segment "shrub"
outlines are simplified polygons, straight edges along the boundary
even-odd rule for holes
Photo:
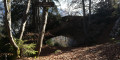
[[[56,49],[55,54],[62,53],[62,51],[61,50],[57,50]]]
[[[54,41],[53,43],[52,39],[50,39],[46,41],[46,44],[52,46],[54,46]]]

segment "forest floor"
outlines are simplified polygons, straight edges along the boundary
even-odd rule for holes
[[[99,36],[96,40],[100,41],[104,41],[103,42],[102,44],[98,44],[90,46],[86,46],[74,47],[61,47],[47,46],[48,45],[43,46],[42,51],[39,57],[38,58],[32,57],[24,57],[16,60],[120,60],[120,43],[105,43],[104,42],[107,42],[109,40],[109,36],[108,38],[110,31],[111,33],[111,30],[114,25],[114,23],[110,24],[104,29],[104,30],[100,37]]]
[[[19,59],[16,60],[120,60],[120,51],[119,53],[120,49],[120,43],[115,44],[109,43],[103,43],[105,44],[100,44],[92,46],[90,46],[84,47],[86,46],[82,47],[73,47],[75,48],[71,47],[65,47],[67,48],[63,47],[65,48],[60,47],[56,47],[44,46],[42,50],[41,56],[37,58],[31,57],[26,57]]]

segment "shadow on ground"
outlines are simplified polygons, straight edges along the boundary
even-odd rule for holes
[[[42,51],[40,55],[41,56],[48,56],[52,54],[55,54],[55,51],[59,50],[63,51],[61,52],[63,53],[68,51],[72,51],[70,50],[74,49],[78,47],[63,47],[51,46],[45,45],[42,49]],[[62,53],[57,53],[57,54],[61,54]]]

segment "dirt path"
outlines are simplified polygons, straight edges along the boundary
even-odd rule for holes
[[[64,47],[62,51],[62,47],[61,50],[61,51],[56,54],[55,53],[51,53],[50,55],[45,56],[41,56],[38,58],[26,58],[16,59],[19,60],[120,60],[120,44],[111,44],[105,43],[107,44],[103,44],[87,47],[86,47],[70,48],[72,49],[69,48],[65,48],[67,49],[66,52]],[[50,50],[49,48],[47,52],[51,51]],[[71,50],[68,50],[69,49]]]

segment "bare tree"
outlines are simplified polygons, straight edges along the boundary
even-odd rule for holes
[[[27,22],[28,12],[29,14],[31,0],[28,0],[28,2],[25,13],[23,17],[23,20],[20,28],[20,32],[19,39],[21,40],[23,36],[24,30],[25,32],[25,27]]]
[[[5,13],[5,24],[7,28],[7,31],[10,42],[12,46],[16,48],[16,52],[18,57],[19,57],[19,48],[15,42],[12,35],[11,20],[11,0],[4,0]]]
[[[37,55],[38,57],[40,54],[43,43],[44,36],[46,27],[48,14],[48,8],[47,7],[43,7],[43,16],[41,22],[40,20],[40,25],[39,29],[40,27],[39,34],[39,39],[37,43],[37,47],[36,47],[38,52]],[[48,1],[44,0],[43,2],[47,2]]]

